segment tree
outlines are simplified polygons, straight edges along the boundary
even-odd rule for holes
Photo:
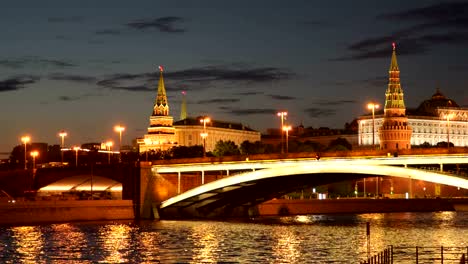
[[[266,152],[268,146],[264,144],[259,141],[257,141],[253,143],[249,141],[245,140],[247,141],[242,142],[240,146],[240,153],[244,155],[261,154],[267,153]]]
[[[336,151],[339,150],[352,150],[352,145],[344,138],[338,137],[338,138],[334,140],[329,143],[328,150]]]
[[[228,156],[239,155],[240,153],[238,146],[232,141],[231,140],[225,141],[221,140],[216,143],[215,148],[213,151],[213,155],[217,157]]]
[[[171,152],[170,156],[175,159],[180,158],[188,158],[203,157],[203,146],[201,145],[197,145],[195,146],[178,146],[171,148]]]

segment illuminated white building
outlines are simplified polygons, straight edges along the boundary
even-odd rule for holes
[[[426,142],[431,145],[435,145],[440,142],[450,142],[455,146],[468,147],[468,108],[461,108],[453,100],[446,98],[438,89],[435,94],[429,99],[422,102],[418,108],[407,110],[408,125],[412,127],[411,145],[415,146],[420,145]],[[372,139],[373,135],[372,128],[372,115],[367,115],[359,117],[358,124],[358,141],[361,146],[372,145]],[[375,129],[374,133],[378,136],[378,128],[383,124],[383,117],[382,112],[378,112],[375,116]],[[380,144],[380,138],[376,136],[375,141],[376,146]]]
[[[246,140],[251,142],[260,141],[261,139],[261,133],[243,125],[238,123],[231,123],[220,121],[212,120],[204,127],[199,118],[188,118],[174,123],[176,131],[176,137],[179,145],[186,146],[203,145],[203,139],[201,136],[202,133],[206,133],[206,151],[213,151],[217,142],[221,140],[225,141],[229,140],[234,142],[238,146]]]

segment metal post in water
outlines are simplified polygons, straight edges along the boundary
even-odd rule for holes
[[[418,264],[418,246],[416,246],[416,264]]]
[[[441,246],[441,264],[443,264],[444,260],[443,262],[444,259],[443,254],[443,246]]]
[[[367,245],[367,256],[369,260],[370,254],[370,223],[368,222],[366,222],[366,229]]]

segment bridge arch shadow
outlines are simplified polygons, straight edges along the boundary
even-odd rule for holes
[[[159,208],[159,213],[162,218],[191,217],[212,217],[234,215],[246,215],[254,206],[271,199],[280,197],[295,190],[300,187],[309,186],[317,186],[339,182],[359,179],[368,177],[385,176],[404,178],[425,181],[468,189],[468,179],[442,174],[437,172],[385,165],[355,165],[337,166],[331,163],[317,163],[313,165],[307,164],[263,169],[235,175],[202,185],[162,202]]]

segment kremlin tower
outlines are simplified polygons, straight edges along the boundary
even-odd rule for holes
[[[175,129],[173,126],[173,117],[169,115],[169,106],[163,78],[163,67],[159,65],[160,75],[156,99],[153,109],[152,115],[150,117],[150,125],[148,128],[148,134],[144,135],[144,139],[139,139],[138,142],[140,145],[140,151],[142,152],[154,150],[166,150],[176,145],[175,138]]]
[[[393,49],[390,68],[389,71],[389,81],[385,96],[385,102],[383,123],[379,130],[380,148],[386,150],[411,149],[410,139],[411,141],[412,129],[408,123],[408,119],[406,115],[406,110],[404,102],[403,93],[400,82],[400,73],[397,62],[395,42],[393,44]]]

